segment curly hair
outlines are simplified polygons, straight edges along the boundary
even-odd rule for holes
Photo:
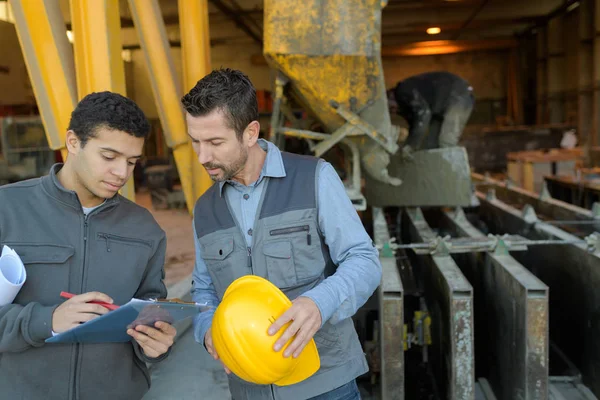
[[[83,148],[88,140],[96,136],[97,129],[103,127],[113,130],[123,131],[133,136],[143,138],[147,138],[150,132],[150,125],[145,115],[138,105],[130,99],[119,94],[107,91],[90,93],[80,101],[72,113],[68,129],[73,131],[79,139]]]
[[[181,100],[186,112],[195,117],[207,115],[215,110],[220,110],[225,114],[228,126],[236,132],[237,138],[241,140],[245,128],[253,121],[258,119],[258,107],[255,88],[248,77],[240,71],[227,68],[222,68],[213,71],[200,80]]]

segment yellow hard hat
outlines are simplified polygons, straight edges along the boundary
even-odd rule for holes
[[[212,337],[214,347],[221,360],[235,375],[248,382],[258,384],[275,384],[279,386],[291,385],[303,381],[315,373],[320,367],[320,360],[316,345],[312,338],[297,358],[283,356],[284,349],[293,341],[294,337],[277,353],[272,347],[290,324],[284,325],[276,335],[270,336],[267,332],[271,324],[289,308],[292,304],[282,291],[266,279],[257,276],[249,275],[235,280],[226,290],[222,300],[215,312],[212,324]]]

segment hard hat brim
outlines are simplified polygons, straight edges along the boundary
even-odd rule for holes
[[[305,380],[318,371],[320,367],[320,359],[314,339],[311,339],[305,347],[298,357],[298,362],[296,367],[293,372],[273,384],[278,386],[286,386],[295,384]]]

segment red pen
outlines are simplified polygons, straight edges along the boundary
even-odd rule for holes
[[[110,310],[115,310],[119,308],[119,306],[117,305],[112,304],[104,302],[96,301],[92,301],[88,303],[97,304],[98,304]],[[65,298],[69,299],[75,296],[74,294],[62,291],[59,296]]]

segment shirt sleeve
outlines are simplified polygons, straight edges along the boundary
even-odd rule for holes
[[[354,315],[357,311],[369,298],[380,284],[382,271],[379,254],[372,240],[368,235],[354,207],[346,193],[343,183],[330,163],[324,162],[321,167],[318,179],[318,222],[326,244],[329,248],[329,253],[332,260],[337,266],[336,272],[327,278],[314,288],[303,294],[314,301],[321,312],[322,324],[328,321],[335,324]]]
[[[202,257],[201,247],[196,234],[195,226],[193,226],[195,249],[195,263],[191,293],[193,301],[207,306],[208,310],[202,312],[196,316],[193,322],[195,340],[204,346],[204,338],[211,325],[215,310],[219,303],[218,297],[205,263]]]

